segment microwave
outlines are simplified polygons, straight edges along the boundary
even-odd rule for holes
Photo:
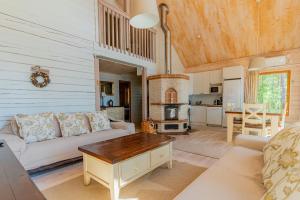
[[[222,92],[222,86],[210,86],[210,93],[213,94],[221,94]]]

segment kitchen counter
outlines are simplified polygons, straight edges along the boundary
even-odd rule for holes
[[[212,107],[223,107],[223,105],[219,105],[207,104],[202,104],[198,105],[194,104],[190,106],[199,106]]]

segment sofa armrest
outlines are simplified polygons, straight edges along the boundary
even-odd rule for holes
[[[111,125],[112,129],[120,129],[129,131],[131,133],[135,133],[135,127],[134,123],[129,123],[122,121],[114,121],[116,122],[111,122]]]
[[[240,146],[256,150],[261,151],[263,151],[263,148],[267,142],[268,142],[270,138],[260,136],[248,135],[247,135],[240,134],[235,137],[234,143],[236,146]]]
[[[5,140],[8,145],[13,152],[16,153],[22,153],[26,148],[26,144],[24,140],[17,136],[12,134],[0,134],[0,140]]]

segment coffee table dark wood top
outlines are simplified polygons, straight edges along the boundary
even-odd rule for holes
[[[175,140],[175,138],[169,136],[143,133],[134,134],[113,139],[101,142],[91,144],[79,147],[79,151],[95,157],[99,159],[107,162],[111,164],[114,164],[121,161],[145,152],[158,147],[162,146],[171,142]]]

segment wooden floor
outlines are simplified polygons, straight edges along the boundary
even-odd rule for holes
[[[33,180],[41,191],[46,189],[62,183],[69,180],[82,175],[82,164],[81,162],[49,172],[43,174],[32,177]],[[177,150],[173,150],[173,160],[178,160],[176,161],[185,162],[194,165],[202,167],[208,168],[218,160],[219,159],[214,159],[212,158],[186,152]],[[211,128],[207,128],[208,131]]]

